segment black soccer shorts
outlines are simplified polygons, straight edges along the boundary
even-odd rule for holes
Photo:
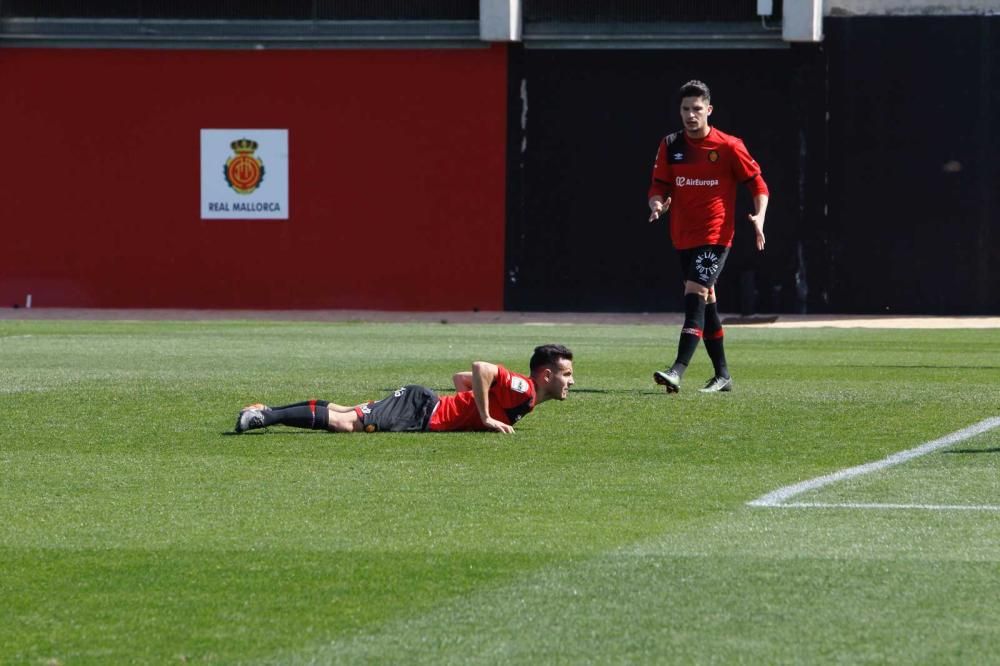
[[[682,276],[685,281],[692,281],[710,289],[714,287],[715,283],[722,271],[729,252],[729,247],[718,245],[707,245],[678,251]]]
[[[439,401],[438,396],[428,388],[418,385],[409,385],[399,388],[392,394],[380,400],[369,403],[360,407],[364,432],[407,432],[426,431],[435,407]]]

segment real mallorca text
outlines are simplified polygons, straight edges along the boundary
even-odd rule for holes
[[[257,212],[281,212],[281,207],[279,203],[267,201],[263,202],[236,202],[232,203],[223,201],[224,202],[208,202],[208,210],[211,212],[242,212],[246,213]]]

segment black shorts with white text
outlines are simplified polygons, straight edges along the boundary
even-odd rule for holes
[[[724,267],[729,251],[729,247],[720,245],[707,245],[678,251],[683,280],[695,282],[709,289],[713,288]]]
[[[408,385],[398,389],[392,394],[380,400],[372,402],[357,408],[362,419],[363,431],[368,432],[409,432],[426,431],[435,407],[439,401],[438,396],[428,388],[418,385]]]

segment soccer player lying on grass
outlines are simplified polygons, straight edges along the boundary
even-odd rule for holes
[[[529,363],[530,377],[514,373],[502,366],[480,361],[474,362],[470,371],[456,373],[453,377],[456,395],[439,396],[424,386],[407,384],[383,399],[354,406],[343,406],[321,400],[310,400],[279,407],[256,404],[243,408],[234,427],[236,433],[277,425],[341,432],[486,431],[513,433],[513,425],[540,403],[550,399],[565,400],[574,381],[571,350],[561,345],[550,344],[536,347]]]

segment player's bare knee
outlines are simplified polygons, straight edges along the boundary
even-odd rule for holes
[[[707,301],[711,292],[712,294],[712,289],[693,281],[688,281],[685,285],[685,294],[691,294],[693,293],[699,295],[702,299]]]

